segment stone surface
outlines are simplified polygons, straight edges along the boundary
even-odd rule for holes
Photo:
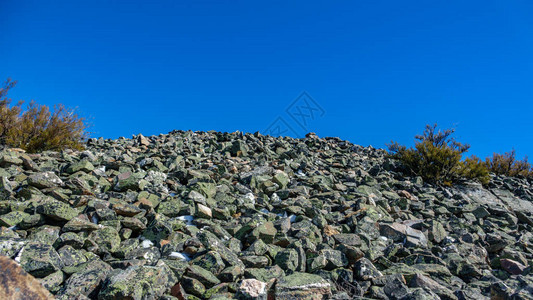
[[[50,292],[41,285],[39,281],[29,274],[24,271],[16,262],[9,258],[4,256],[0,256],[0,299],[10,300],[27,299],[35,300],[46,299],[54,299]]]
[[[262,299],[266,300],[267,296],[266,283],[255,279],[244,279],[241,283],[238,290],[237,295],[237,299]]]
[[[155,266],[131,266],[124,270],[115,271],[111,273],[112,275],[107,278],[101,290],[98,295],[98,299],[122,299],[126,298],[135,299],[156,299],[161,296],[176,283],[176,279],[173,273],[167,265],[162,263]]]
[[[331,284],[319,276],[306,273],[296,273],[283,277],[277,282],[275,295],[276,299],[327,299],[331,294]]]

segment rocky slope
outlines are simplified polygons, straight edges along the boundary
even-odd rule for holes
[[[4,149],[0,154],[0,254],[14,259],[58,299],[226,299],[230,298],[251,299],[365,299],[533,299],[533,193],[532,182],[525,179],[493,177],[488,187],[470,183],[452,187],[438,187],[426,183],[420,178],[406,177],[399,172],[397,162],[387,158],[384,150],[358,146],[336,138],[321,139],[311,133],[304,139],[276,138],[254,134],[176,131],[164,135],[113,140],[89,139],[86,152],[47,152],[39,154],[26,154],[16,149]]]

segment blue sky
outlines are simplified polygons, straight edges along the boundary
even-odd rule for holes
[[[300,137],[311,130],[321,137],[337,136],[357,144],[383,147],[392,140],[412,146],[414,135],[422,132],[425,124],[437,122],[442,127],[457,127],[457,140],[471,144],[470,152],[482,157],[515,148],[519,156],[533,156],[533,103],[533,1],[165,1],[18,1],[2,0],[0,4],[0,81],[10,77],[19,82],[10,94],[12,98],[30,100],[49,105],[60,103],[73,107],[90,120],[92,136],[110,138],[135,134],[153,135],[177,129],[258,132],[278,130]]]

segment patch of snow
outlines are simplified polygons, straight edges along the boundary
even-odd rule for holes
[[[152,241],[148,240],[144,240],[142,243],[142,247],[144,248],[148,248],[153,246],[154,245]]]
[[[21,256],[23,252],[25,247],[23,247],[19,252],[15,258],[14,260],[19,263],[20,263]]]
[[[291,223],[293,223],[296,219],[296,215],[290,215],[289,218]]]
[[[186,222],[186,225],[193,225],[192,222],[194,219],[195,218],[191,215],[185,215],[183,216],[178,216],[177,219],[181,220]]]
[[[269,212],[267,209],[263,208],[259,211],[266,214],[270,213]]]
[[[273,193],[271,197],[272,204],[273,203],[277,203],[281,202],[281,200],[277,194],[275,193]]]
[[[176,258],[183,261],[189,261],[191,260],[190,256],[184,253],[176,252],[171,252],[169,256],[170,257]]]
[[[98,224],[98,220],[99,221],[97,216],[94,214],[91,219],[91,220],[94,224]]]
[[[13,231],[17,230],[17,226],[15,225],[12,226],[7,228]]]
[[[255,195],[254,197],[253,193],[248,193],[243,197],[250,201],[254,206],[255,204]]]
[[[143,258],[145,258],[147,260],[153,260],[155,258],[154,253],[150,252],[146,252],[143,256]]]
[[[171,197],[176,196],[176,193],[172,193],[174,192],[170,193],[170,196],[173,196]]]

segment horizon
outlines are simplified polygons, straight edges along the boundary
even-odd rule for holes
[[[439,129],[456,128],[454,136],[459,142],[472,145],[467,155],[474,154],[481,158],[515,149],[518,159],[533,155],[532,129],[533,27],[533,3],[522,1],[503,3],[492,1],[413,3],[380,2],[376,3],[355,3],[344,1],[333,4],[300,1],[263,3],[199,1],[192,3],[165,1],[154,3],[131,1],[126,6],[117,2],[97,1],[89,3],[20,1],[2,1],[0,24],[5,32],[0,38],[0,82],[10,78],[19,82],[7,95],[15,101],[23,100],[51,106],[60,103],[77,111],[89,120],[91,137],[118,138],[141,134],[150,136],[175,130],[276,133],[297,138],[314,131],[319,137],[337,137],[358,145],[384,148],[393,140],[408,146],[414,145],[414,136],[423,133],[426,124],[438,123]]]

